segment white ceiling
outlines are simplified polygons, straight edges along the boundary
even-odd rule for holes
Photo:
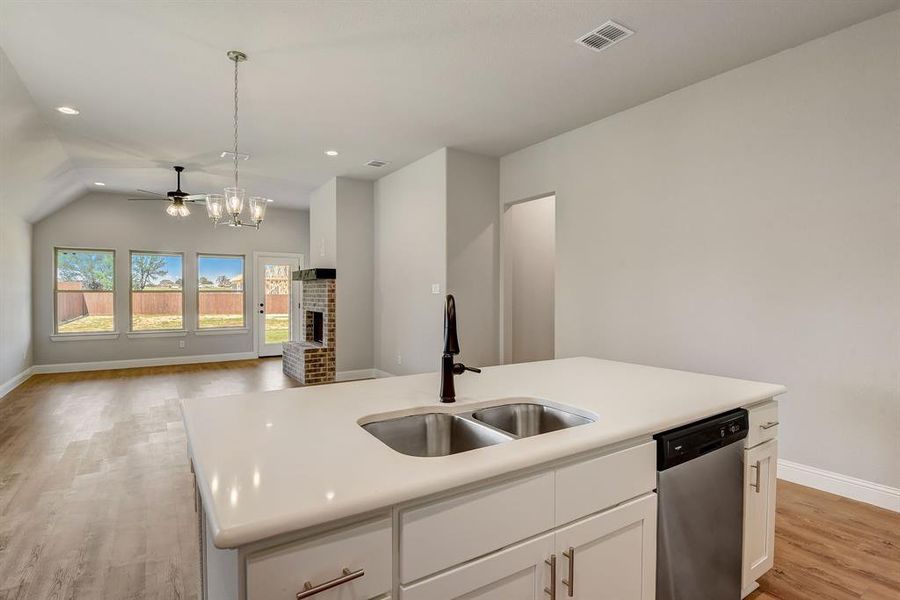
[[[186,165],[184,189],[192,193],[215,191],[228,183],[229,163],[217,155],[231,145],[232,64],[225,57],[226,50],[238,48],[250,55],[241,72],[241,148],[253,157],[240,165],[248,192],[274,197],[281,206],[306,207],[308,192],[335,175],[375,178],[444,146],[499,156],[728,70],[897,8],[900,0],[567,1],[265,2],[44,2],[5,0],[0,4],[0,44],[71,160],[72,172],[85,186],[104,180],[107,191],[172,190],[171,164]],[[599,54],[572,42],[610,18],[636,31],[636,35]],[[62,104],[79,107],[81,116],[65,118],[52,109]],[[393,161],[388,169],[375,170],[362,164],[373,157]],[[342,152],[336,159],[322,155],[330,147]]]

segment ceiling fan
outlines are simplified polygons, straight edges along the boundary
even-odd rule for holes
[[[180,183],[181,174],[184,170],[184,166],[174,166],[177,176],[177,189],[169,192],[164,196],[158,193],[140,189],[136,191],[144,193],[151,194],[159,197],[153,198],[129,198],[129,201],[166,201],[172,203],[167,207],[166,212],[170,215],[178,217],[187,217],[190,213],[186,203],[191,203],[204,204],[206,199],[206,194],[197,194],[191,195],[181,190]]]

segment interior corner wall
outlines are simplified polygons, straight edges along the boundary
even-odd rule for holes
[[[447,183],[446,216],[447,270],[447,292],[453,294],[456,300],[460,346],[460,360],[472,366],[486,366],[499,364],[499,207],[499,159],[470,153],[454,149],[447,149]]]
[[[705,81],[501,158],[501,204],[555,191],[557,199],[556,355],[586,355],[786,384],[788,391],[780,404],[779,454],[791,461],[893,487],[900,485],[900,186],[900,14],[897,10]]]
[[[442,338],[444,297],[442,293],[432,294],[432,285],[437,283],[442,291],[446,288],[446,183],[447,150],[441,149],[376,181],[374,185],[374,294],[373,303],[375,368],[394,374],[408,374],[433,371],[439,369]]]
[[[32,225],[19,217],[0,210],[0,283],[0,361],[0,387],[16,379],[32,366],[32,341],[31,324],[32,316],[31,279]]]
[[[252,283],[254,275],[253,251],[309,253],[309,212],[269,207],[261,230],[223,227],[214,229],[203,211],[195,211],[186,219],[176,219],[167,215],[163,207],[156,203],[132,203],[117,194],[89,194],[34,224],[32,244],[34,365],[50,365],[86,362],[248,353],[254,350],[253,285],[246,285],[245,315],[248,332],[198,336],[190,333],[182,338],[160,337],[133,339],[126,335],[129,325],[130,250],[176,252],[184,253],[185,323],[189,331],[196,322],[196,255],[200,253],[244,255],[246,280]],[[119,338],[114,340],[51,341],[50,336],[54,328],[53,273],[53,247],[115,249],[115,315]],[[185,348],[179,348],[178,341],[185,341]]]
[[[514,363],[553,359],[555,355],[555,300],[556,204],[555,197],[553,195],[507,206],[504,212],[504,292],[505,311],[504,346],[505,362]]]
[[[307,263],[309,267],[328,268],[336,268],[337,242],[337,211],[336,207],[337,197],[337,179],[333,178],[310,194],[309,226],[309,235],[310,255]]]
[[[374,263],[373,256],[374,234],[374,182],[339,177],[336,181],[336,266],[337,270],[336,299],[337,326],[336,337],[336,364],[337,372],[370,369],[374,366],[373,318],[372,299],[374,283]]]

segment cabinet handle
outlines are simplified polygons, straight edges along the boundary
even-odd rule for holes
[[[568,579],[563,579],[562,582],[567,588],[567,594],[570,598],[574,596],[574,577],[575,555],[575,551],[574,547],[569,547],[568,550],[563,552],[563,556],[568,559]]]
[[[771,421],[766,423],[759,426],[761,430],[767,430],[779,425],[779,421]]]
[[[556,600],[556,583],[557,559],[555,554],[552,554],[549,559],[545,560],[545,563],[550,566],[550,586],[544,588],[544,592],[550,596],[550,600]]]
[[[755,469],[755,483],[751,483],[750,486],[754,488],[757,494],[759,494],[761,490],[761,461],[757,460],[755,465],[751,465],[751,468]]]
[[[360,569],[356,571],[351,571],[347,568],[342,568],[343,575],[315,586],[307,580],[304,584],[304,589],[296,594],[296,600],[302,600],[313,596],[319,593],[336,587],[364,576],[364,569]]]

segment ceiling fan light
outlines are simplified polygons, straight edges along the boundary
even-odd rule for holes
[[[251,221],[258,225],[264,219],[268,201],[268,199],[263,197],[254,196],[249,198],[249,212]]]
[[[212,221],[217,222],[220,220],[225,213],[225,196],[221,194],[209,194],[206,198],[206,207],[208,216]]]
[[[174,202],[168,206],[166,210],[167,214],[179,218],[183,218],[189,216],[190,212],[186,205],[178,202]]]
[[[228,214],[229,214],[235,217],[239,216],[242,211],[244,202],[245,191],[243,188],[231,187],[224,188],[225,194],[225,203]]]

